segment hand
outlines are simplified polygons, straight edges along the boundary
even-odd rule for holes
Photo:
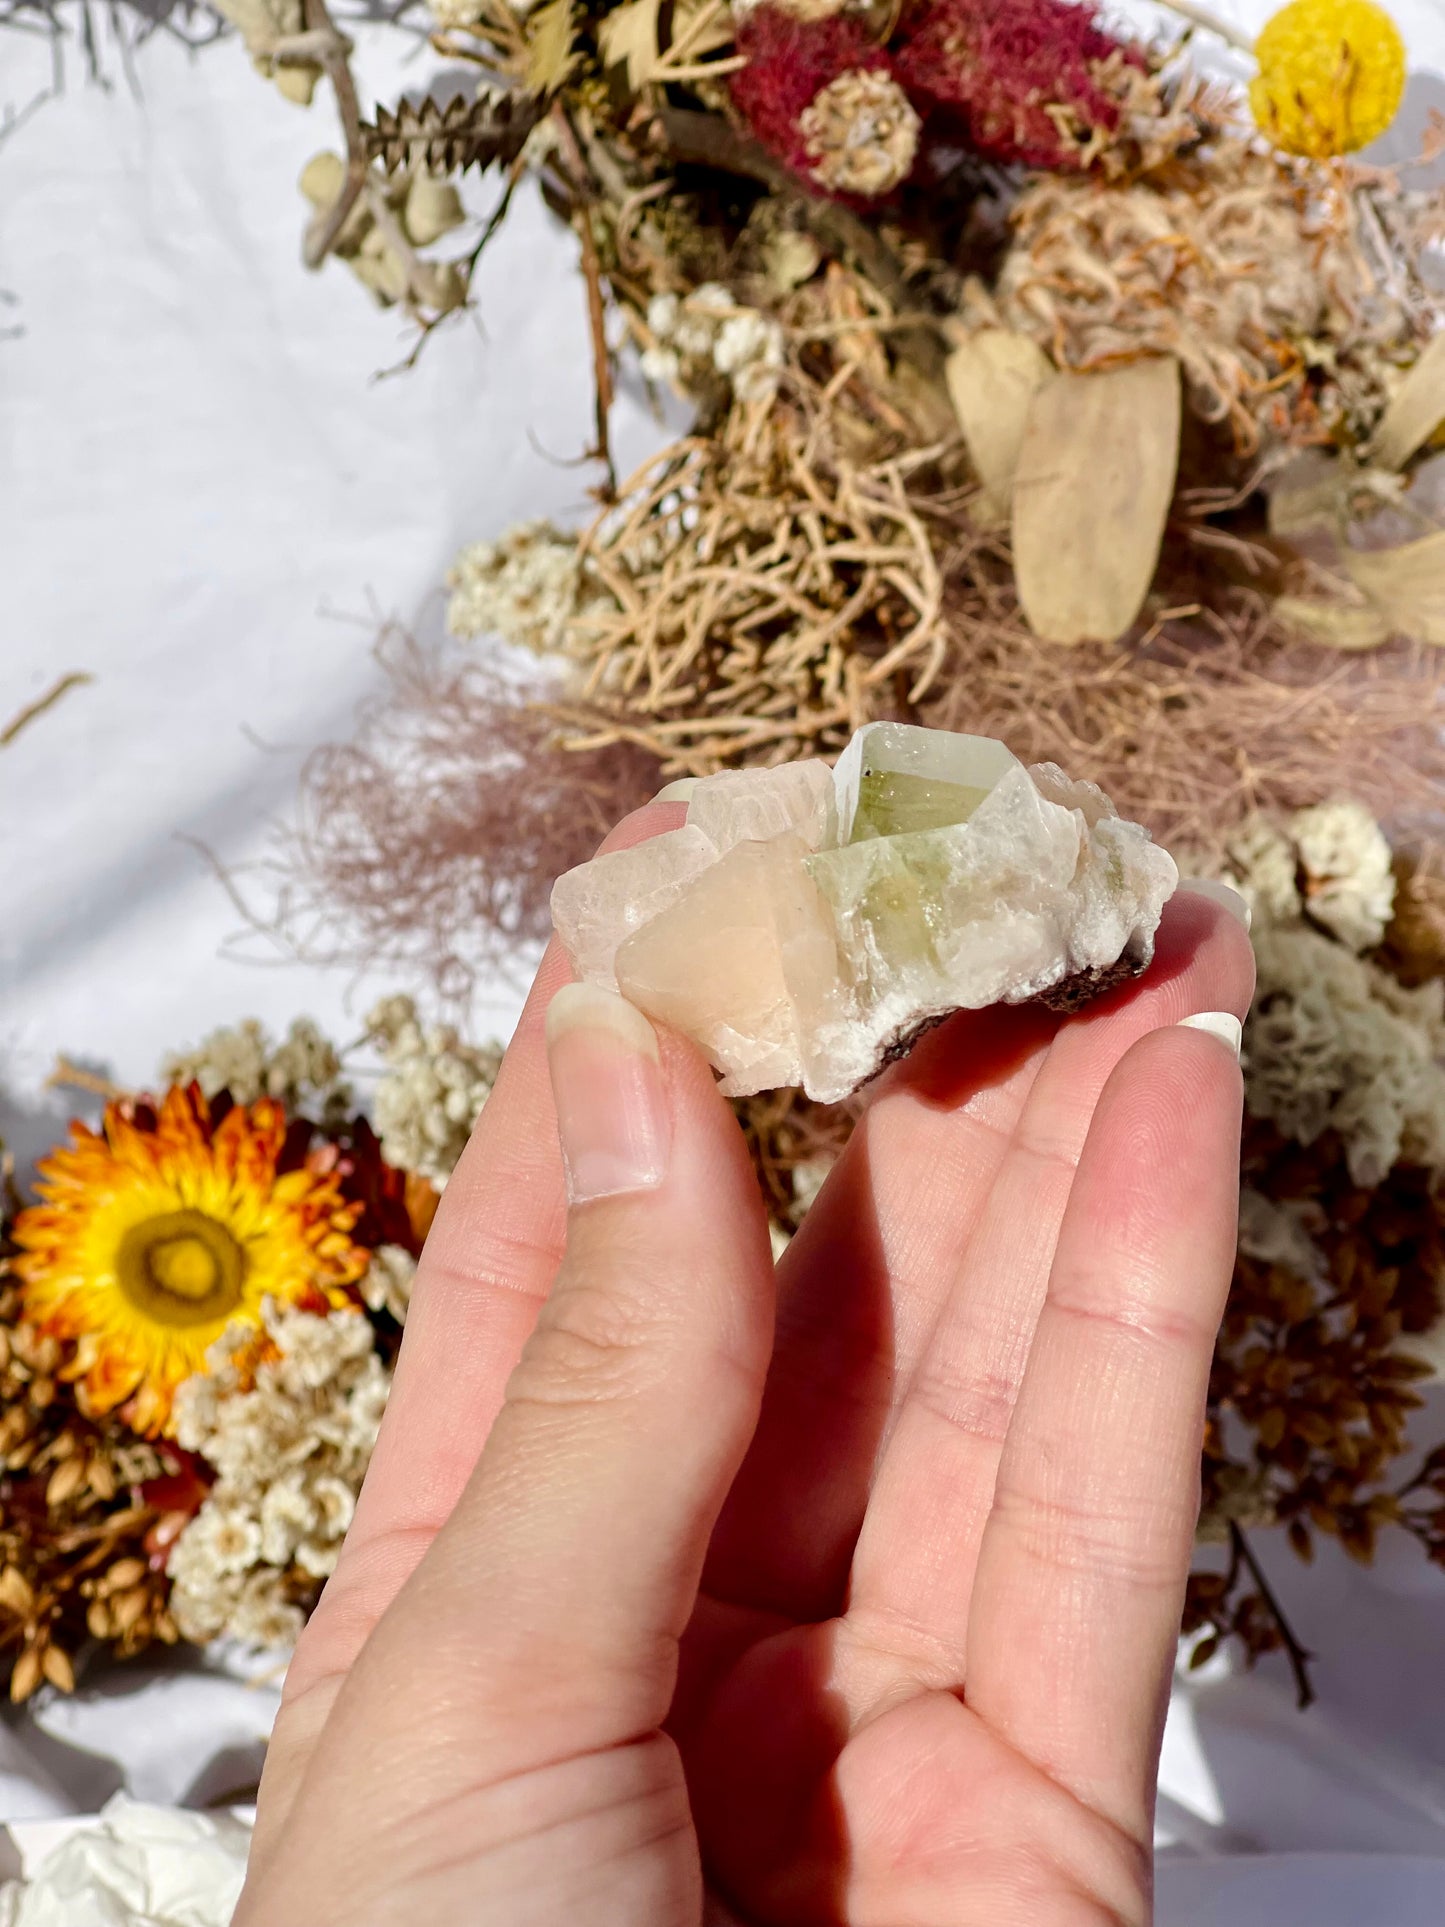
[[[1168,907],[1154,967],[1139,985],[1062,1024],[1027,1008],[953,1018],[873,1088],[858,1132],[774,1276],[763,1212],[738,1128],[697,1051],[602,992],[567,990],[552,1017],[550,1088],[543,1015],[569,974],[555,947],[544,963],[496,1088],[445,1196],[419,1270],[389,1411],[342,1560],[296,1652],[261,1791],[252,1868],[235,1927],[532,1927],[698,1927],[705,1919],[771,1927],[1096,1927],[1149,1921],[1153,1780],[1195,1521],[1205,1384],[1234,1254],[1241,1082],[1233,1051],[1182,1018],[1248,1007],[1253,963],[1242,925],[1207,897],[1182,894]],[[653,805],[622,827],[614,847],[680,822],[678,806]],[[558,1115],[575,1198],[567,1209]]]

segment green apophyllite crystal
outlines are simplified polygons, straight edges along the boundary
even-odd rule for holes
[[[965,822],[989,793],[988,789],[961,785],[930,777],[883,769],[864,771],[859,783],[858,800],[849,842],[944,828]]]

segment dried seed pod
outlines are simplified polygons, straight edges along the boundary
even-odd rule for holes
[[[51,1474],[46,1487],[46,1506],[51,1509],[56,1509],[64,1505],[82,1489],[86,1482],[86,1462],[79,1457],[73,1456],[63,1460]]]
[[[21,1704],[31,1696],[42,1682],[44,1675],[43,1655],[37,1647],[32,1645],[26,1648],[15,1663],[10,1680],[10,1696],[12,1703]]]
[[[34,1588],[15,1565],[6,1565],[0,1572],[0,1608],[19,1618],[26,1618],[32,1613],[35,1603]]]
[[[58,1646],[47,1644],[43,1650],[41,1660],[43,1677],[60,1691],[67,1694],[74,1691],[75,1679],[72,1662]]]

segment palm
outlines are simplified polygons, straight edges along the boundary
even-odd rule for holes
[[[515,1732],[457,1698],[486,1627],[484,1593],[508,1576],[466,1550],[490,1503],[477,1459],[554,1278],[567,1233],[539,1018],[562,967],[550,962],[430,1240],[385,1427],[342,1563],[296,1659],[262,1798],[256,1856],[287,1866],[275,1844],[310,1772],[310,1813],[351,1826],[348,1762],[356,1746],[403,1755],[417,1744],[419,1694],[431,1690],[450,1738],[450,1774],[518,1798],[558,1776],[629,1826],[617,1789],[642,1768],[670,1821],[653,1837],[647,1802],[606,1865],[628,1867],[628,1899],[595,1917],[691,1927],[700,1864],[721,1915],[753,1927],[1004,1927],[1146,1920],[1152,1771],[1191,1535],[1204,1383],[1232,1250],[1239,1079],[1214,1046],[1153,1038],[1192,1011],[1246,1007],[1252,962],[1240,926],[1197,898],[1172,905],[1148,980],[1062,1028],[1036,1012],[988,1012],[946,1024],[876,1089],[848,1151],[778,1269],[776,1333],[756,1424],[714,1522],[665,1564],[683,1602],[663,1640],[679,1667],[656,1660],[613,1711],[522,1680]],[[685,1102],[708,1114],[710,1223],[732,1291],[772,1303],[761,1212],[737,1134],[700,1071]],[[435,1540],[442,1572],[466,1570],[452,1648],[419,1654],[397,1594]],[[580,1829],[555,1813],[538,1822],[536,1880],[579,1905],[599,1892]],[[484,1889],[486,1854],[441,1831],[435,1845],[465,1890],[458,1921]],[[419,1838],[458,1796],[436,1787],[435,1745],[419,1767]],[[623,1481],[607,1520],[630,1513],[637,1486]],[[652,1557],[646,1537],[632,1537],[628,1560]],[[1134,1072],[1102,1091],[1127,1052]]]

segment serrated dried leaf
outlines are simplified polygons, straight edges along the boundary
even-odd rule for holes
[[[1181,418],[1181,387],[1178,363],[1159,356],[1103,372],[1057,374],[1036,394],[1030,408],[1015,474],[1012,527],[1017,587],[1024,614],[1037,636],[1058,643],[1118,640],[1140,613],[1156,568],[1177,472]]]
[[[622,67],[629,90],[637,94],[654,79],[659,61],[658,29],[661,0],[626,0],[625,4],[607,14],[598,28],[598,43],[605,68]]]
[[[573,45],[576,27],[573,0],[548,0],[530,15],[524,83],[527,92],[540,98],[547,97],[556,92],[566,78],[573,64]]]
[[[1359,652],[1379,648],[1390,636],[1390,626],[1376,605],[1291,595],[1278,597],[1271,608],[1275,619],[1282,627],[1297,632],[1312,642],[1344,652]]]
[[[1054,376],[1054,367],[1033,339],[1009,330],[988,328],[978,331],[954,349],[945,366],[947,388],[974,469],[983,487],[978,509],[987,520],[1006,517],[1012,501],[1014,479],[1031,403],[1041,388]]]
[[[380,161],[389,175],[404,167],[418,167],[439,178],[472,166],[509,165],[520,153],[543,111],[541,102],[511,93],[470,100],[455,98],[444,108],[429,95],[419,106],[405,100],[393,111],[378,103],[374,124],[361,122],[362,145],[368,160]]]
[[[1351,579],[1377,607],[1392,630],[1420,642],[1445,646],[1445,529],[1420,540],[1389,549],[1375,550],[1346,549],[1342,557]]]
[[[1445,331],[1433,337],[1407,374],[1401,388],[1386,411],[1374,439],[1373,454],[1375,462],[1384,469],[1397,471],[1430,439],[1445,420]]]

